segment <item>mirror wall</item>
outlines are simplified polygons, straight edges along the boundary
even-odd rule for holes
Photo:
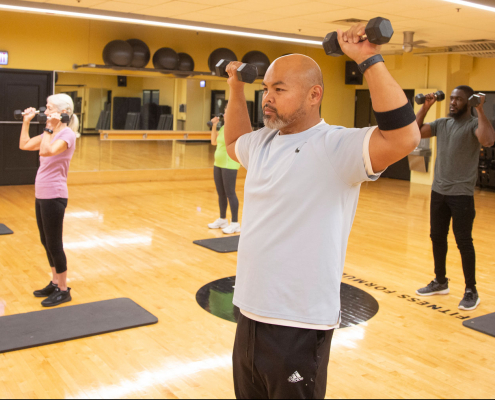
[[[100,141],[99,132],[103,130],[151,131],[156,130],[193,131],[209,132],[208,122],[214,114],[222,111],[226,101],[229,97],[229,88],[225,80],[212,77],[200,77],[180,78],[155,74],[151,76],[125,75],[120,76],[97,73],[61,72],[57,73],[55,93],[67,93],[74,99],[75,111],[80,120],[80,135],[71,167],[71,172],[102,171],[120,171],[142,169],[206,168],[213,166],[215,148],[207,141],[200,142],[170,141]],[[246,96],[249,110],[253,120],[253,126],[257,127],[256,120],[255,100],[262,88],[260,82],[246,86]]]

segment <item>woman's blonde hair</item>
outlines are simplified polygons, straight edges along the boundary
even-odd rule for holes
[[[65,94],[56,94],[48,97],[47,102],[48,102],[54,105],[59,113],[65,110],[68,115],[69,115],[70,119],[68,126],[71,130],[75,132],[78,137],[81,135],[78,133],[79,125],[79,121],[78,117],[74,113],[74,104],[72,99],[69,95]]]

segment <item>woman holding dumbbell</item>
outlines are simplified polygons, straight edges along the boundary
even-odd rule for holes
[[[214,117],[211,121],[212,125],[212,131],[211,144],[217,146],[215,154],[214,173],[214,179],[219,198],[220,214],[220,218],[213,223],[207,226],[211,229],[223,229],[223,233],[228,234],[240,233],[241,227],[238,218],[239,202],[236,193],[236,185],[237,173],[241,165],[234,161],[228,156],[225,142],[223,125],[219,130],[217,128],[220,121],[218,117]],[[227,208],[229,202],[233,219],[230,226],[227,217]]]
[[[29,126],[36,114],[35,108],[29,108],[24,111],[23,123],[20,139],[20,149],[28,151],[40,151],[40,165],[35,182],[36,201],[35,205],[37,220],[41,241],[46,251],[53,278],[49,285],[43,289],[34,292],[34,297],[47,297],[41,304],[45,307],[53,307],[72,300],[70,290],[67,286],[67,261],[63,246],[63,223],[68,200],[67,176],[71,159],[74,154],[79,123],[77,116],[73,114],[74,107],[72,98],[65,94],[57,94],[47,98],[47,107],[45,112],[47,124],[43,134],[33,138],[29,137]]]

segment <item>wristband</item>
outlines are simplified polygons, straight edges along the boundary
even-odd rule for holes
[[[48,134],[53,134],[53,130],[46,128],[45,127],[44,132],[50,133]]]
[[[383,56],[379,54],[374,56],[373,56],[368,59],[362,63],[358,65],[358,67],[361,73],[364,74],[365,71],[370,67],[375,64],[380,62],[384,62]]]
[[[396,130],[407,126],[416,121],[416,117],[413,109],[409,101],[405,105],[397,109],[385,112],[378,112],[374,111],[375,117],[377,121],[378,126],[380,130],[385,131]]]

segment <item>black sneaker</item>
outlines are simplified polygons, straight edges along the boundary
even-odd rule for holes
[[[57,306],[64,303],[69,302],[72,300],[70,293],[70,289],[69,287],[67,291],[62,291],[57,287],[53,293],[46,299],[41,303],[43,307],[52,307]]]
[[[423,296],[444,295],[450,294],[450,290],[448,284],[449,280],[447,278],[446,284],[439,284],[435,278],[429,285],[416,291],[416,294]]]
[[[35,297],[40,297],[38,298],[44,297],[48,297],[54,292],[57,287],[58,289],[58,285],[54,284],[51,281],[50,284],[46,287],[43,289],[34,291],[33,293]]]
[[[463,299],[460,303],[458,309],[468,311],[475,310],[480,303],[480,299],[478,293],[469,288],[465,290],[465,294]]]

